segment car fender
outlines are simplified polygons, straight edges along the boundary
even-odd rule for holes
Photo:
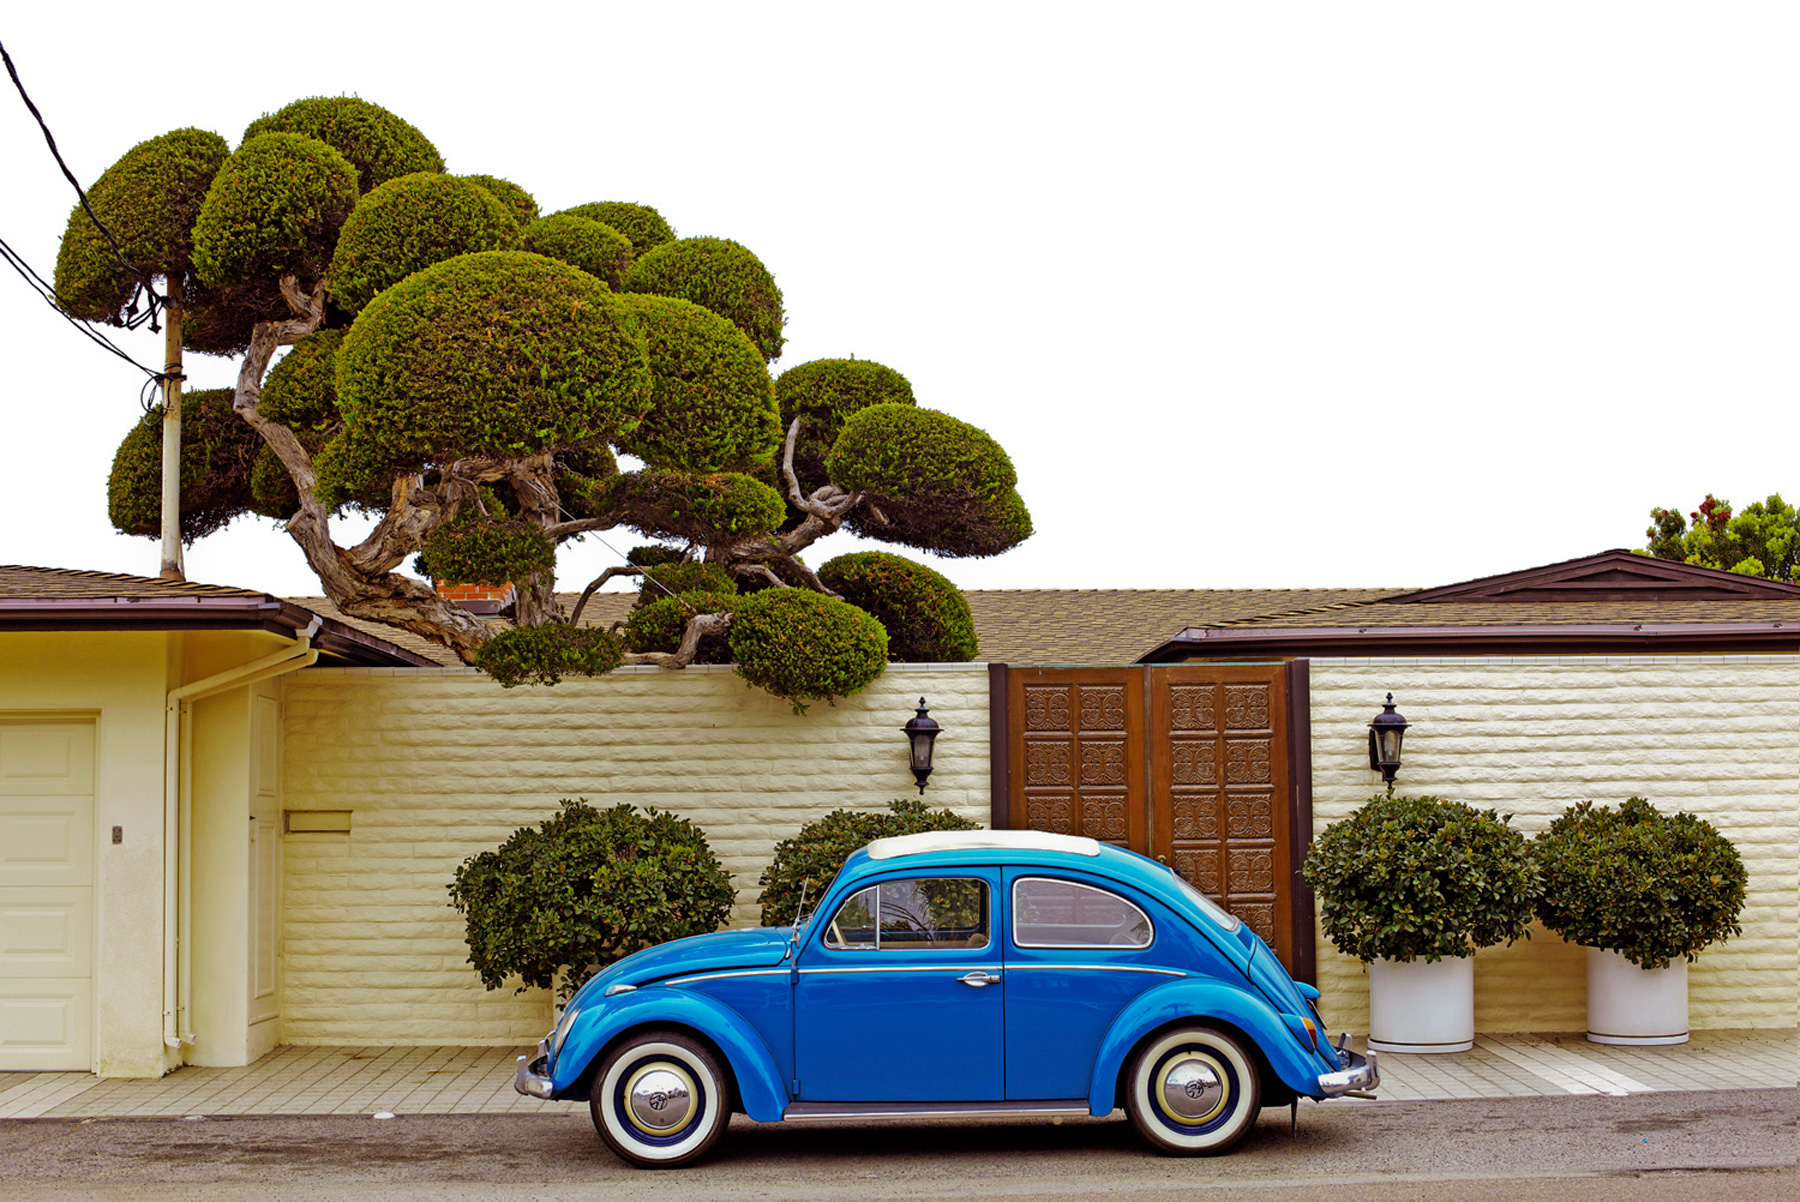
[[[1130,1053],[1147,1034],[1172,1023],[1218,1021],[1232,1025],[1254,1041],[1278,1079],[1302,1096],[1319,1096],[1318,1077],[1322,1070],[1318,1058],[1300,1045],[1283,1020],[1265,1001],[1236,986],[1210,979],[1191,978],[1162,984],[1140,995],[1120,1013],[1100,1045],[1091,1082],[1090,1113],[1101,1117],[1115,1109],[1119,1074]]]
[[[741,1107],[754,1121],[778,1121],[790,1099],[773,1058],[758,1033],[737,1013],[704,994],[671,987],[649,987],[607,999],[578,1015],[552,1066],[553,1098],[585,1100],[585,1077],[592,1062],[622,1033],[632,1028],[665,1025],[689,1028],[711,1041],[725,1056],[735,1078]]]

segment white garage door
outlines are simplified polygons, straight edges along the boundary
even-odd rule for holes
[[[93,781],[94,733],[91,723],[0,722],[0,1070],[90,1070],[93,1008]]]

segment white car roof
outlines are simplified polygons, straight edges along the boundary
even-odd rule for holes
[[[966,830],[962,831],[937,831],[880,838],[869,844],[867,850],[870,859],[881,860],[920,854],[960,850],[1002,849],[1007,850],[1055,851],[1086,856],[1099,856],[1100,844],[1092,838],[1029,830]]]

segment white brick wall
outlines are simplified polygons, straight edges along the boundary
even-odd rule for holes
[[[1366,729],[1388,690],[1410,723],[1396,792],[1439,795],[1515,815],[1514,826],[1533,836],[1576,800],[1614,803],[1639,793],[1664,810],[1694,811],[1735,842],[1751,875],[1742,936],[1704,951],[1690,969],[1691,1022],[1695,1028],[1786,1027],[1800,1019],[1800,850],[1800,656],[1567,657],[1567,658],[1313,661],[1312,694],[1315,835],[1381,789],[1378,775],[1367,770]],[[1480,1031],[1579,1030],[1585,1026],[1584,953],[1540,928],[1526,944],[1483,950],[1475,958],[1476,1024]],[[1362,964],[1337,952],[1320,934],[1319,977],[1329,1024],[1367,1030],[1367,985]]]
[[[926,800],[986,824],[989,816],[988,687],[985,665],[894,665],[862,694],[795,718],[786,703],[745,685],[728,667],[626,668],[600,678],[566,680],[556,687],[503,690],[481,673],[457,670],[314,669],[287,679],[285,807],[354,811],[350,835],[288,835],[285,844],[285,1033],[291,1043],[513,1043],[535,1041],[550,1020],[546,993],[485,992],[468,961],[461,917],[447,905],[446,885],[459,862],[554,812],[562,796],[672,810],[701,824],[737,889],[734,923],[756,923],[757,879],[778,840],[840,805],[881,809],[891,799],[914,795],[901,729],[922,694],[942,727]]]

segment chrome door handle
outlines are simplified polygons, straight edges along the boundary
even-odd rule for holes
[[[989,984],[999,983],[1001,979],[999,973],[991,974],[981,971],[973,971],[957,979],[964,984],[979,987],[984,987]]]

